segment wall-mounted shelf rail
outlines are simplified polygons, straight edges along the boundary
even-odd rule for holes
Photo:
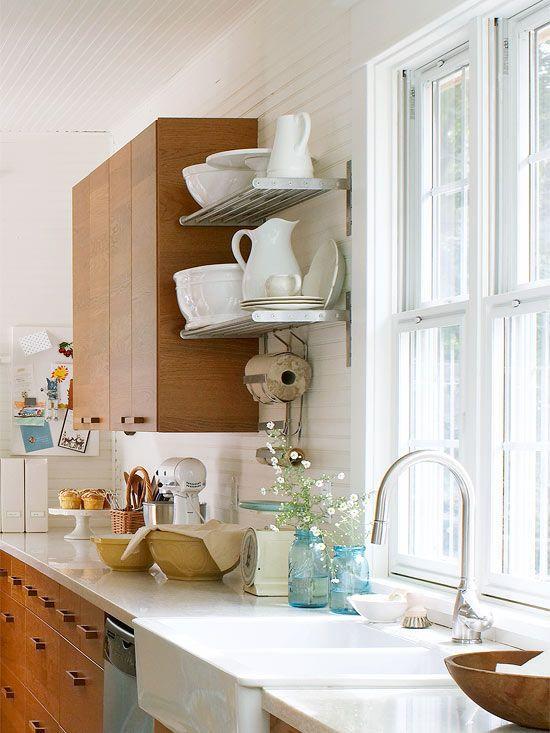
[[[182,339],[245,338],[254,338],[273,331],[286,329],[316,323],[326,323],[345,322],[350,318],[347,310],[315,310],[277,311],[257,310],[236,319],[219,324],[215,324],[190,330],[183,330],[179,333]]]
[[[351,184],[351,177],[346,178],[329,179],[319,178],[277,178],[257,177],[253,179],[251,187],[187,216],[180,217],[179,221],[182,226],[259,226],[271,215],[329,191],[340,190],[349,191]]]

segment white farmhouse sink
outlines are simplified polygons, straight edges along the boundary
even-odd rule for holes
[[[269,721],[261,706],[261,689],[265,687],[302,688],[307,687],[396,687],[453,686],[452,681],[445,670],[442,657],[438,652],[388,635],[369,626],[358,619],[307,616],[302,618],[288,618],[142,619],[135,620],[138,690],[140,706],[177,733],[268,733]]]

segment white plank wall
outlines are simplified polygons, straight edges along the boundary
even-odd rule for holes
[[[271,145],[278,114],[307,110],[312,116],[311,152],[318,160],[317,173],[329,177],[345,176],[345,165],[351,153],[351,85],[349,76],[350,38],[350,13],[326,3],[315,0],[264,2],[247,18],[125,120],[113,128],[115,147],[119,148],[153,120],[160,116],[259,117],[259,145]],[[217,517],[230,519],[232,491],[237,484],[242,498],[259,497],[258,489],[271,480],[271,469],[259,465],[254,458],[255,449],[264,443],[265,435],[137,435],[133,437],[116,434],[114,448],[115,473],[119,482],[123,470],[138,463],[154,469],[161,460],[171,455],[195,455],[206,463],[209,474],[208,501]],[[345,327],[339,324],[309,329],[308,339],[314,376],[306,401],[302,446],[306,448],[317,471],[349,471],[350,378],[345,359]],[[304,272],[319,245],[331,237],[340,242],[350,268],[350,244],[345,235],[345,195],[336,192],[285,212],[287,218],[301,219],[293,238],[296,253]],[[262,525],[266,519],[241,512],[240,520]]]

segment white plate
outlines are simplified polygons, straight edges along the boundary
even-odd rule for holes
[[[267,297],[250,299],[246,299],[240,302],[249,305],[259,303],[274,303],[285,302],[289,303],[316,302],[323,303],[324,301],[322,297],[294,296],[273,296],[271,297]]]
[[[206,163],[215,168],[228,169],[226,168],[241,169],[247,169],[251,168],[257,171],[267,169],[267,163],[271,153],[271,149],[267,148],[257,148],[253,149],[247,149],[224,151],[209,155],[206,159]],[[265,166],[259,166],[259,158],[265,159]]]
[[[251,311],[260,310],[295,310],[318,309],[323,309],[322,301],[321,303],[302,302],[301,304],[293,303],[277,302],[279,303],[266,303],[255,305],[242,305],[243,309]]]
[[[309,271],[304,277],[302,289],[303,295],[311,297],[320,296],[323,300],[326,309],[334,306],[340,296],[345,276],[345,261],[335,240],[331,239],[320,247],[313,258]]]

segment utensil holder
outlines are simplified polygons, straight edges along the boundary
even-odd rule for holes
[[[150,478],[146,469],[140,466],[136,466],[130,473],[127,480],[126,489],[126,497],[125,508],[122,510],[111,510],[111,520],[112,532],[116,534],[134,533],[145,524],[143,509],[143,501],[152,501],[152,490]],[[136,507],[132,503],[132,496],[137,496]],[[142,476],[138,475],[141,471]]]

